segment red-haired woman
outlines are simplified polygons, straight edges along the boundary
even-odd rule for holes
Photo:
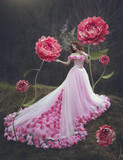
[[[63,83],[59,87],[49,94],[37,102],[21,111],[19,113],[15,120],[14,125],[15,123],[15,129],[18,141],[23,142],[21,143],[27,142],[28,145],[34,145],[38,148],[41,147],[46,149],[51,148],[56,148],[60,149],[70,147],[75,144],[84,139],[87,134],[86,129],[85,131],[84,125],[100,116],[100,115],[110,107],[110,102],[109,98],[103,95],[98,95],[94,93],[90,84],[89,80],[88,75],[84,67],[84,62],[88,63],[89,62],[88,58],[88,54],[85,53],[83,48],[79,42],[76,41],[71,44],[71,54],[68,58],[68,62],[64,62],[56,58],[56,62],[59,62],[63,64],[68,65],[72,62],[74,62],[74,66],[72,67]],[[12,114],[5,118],[5,124],[6,126],[5,130],[5,134],[8,140],[16,140],[14,136],[13,129],[11,122],[12,120],[13,114]]]

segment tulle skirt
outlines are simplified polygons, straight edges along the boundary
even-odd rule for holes
[[[24,144],[25,142],[29,145],[34,145],[38,148],[46,148],[44,149],[53,148],[61,149],[63,148],[70,147],[75,144],[76,144],[83,139],[84,140],[87,133],[84,127],[89,121],[94,120],[98,117],[110,107],[110,102],[109,98],[104,95],[99,95],[94,93],[90,84],[88,75],[84,67],[83,68],[79,68],[75,67],[72,67],[63,83],[56,89],[43,98],[27,108],[20,110],[14,122],[15,129],[17,140]],[[12,140],[16,141],[13,129],[13,120],[16,113],[8,114],[4,119],[5,131],[4,136],[7,137],[7,140]]]

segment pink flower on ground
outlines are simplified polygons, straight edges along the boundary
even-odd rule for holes
[[[5,117],[4,120],[7,121],[7,117]]]
[[[35,144],[36,148],[40,148],[39,147],[38,143],[36,146]]]
[[[100,60],[99,60],[101,64],[106,65],[110,62],[110,58],[106,55],[102,55],[100,58]]]
[[[107,97],[106,96],[107,101],[109,101],[111,100]]]
[[[30,139],[27,144],[29,145],[33,145],[33,143]]]
[[[44,143],[40,146],[45,149],[50,148]]]
[[[97,130],[96,135],[97,141],[100,146],[108,146],[113,143],[113,142],[116,138],[116,136],[115,132],[111,126],[105,125],[101,127],[98,127],[101,129]]]
[[[8,136],[8,133],[5,132],[4,135],[4,137]]]
[[[26,140],[31,141],[32,139],[32,135],[31,137],[28,133]]]
[[[30,128],[31,124],[29,123],[25,126],[28,128]]]
[[[5,127],[4,132],[7,132],[9,130],[6,128]]]
[[[21,137],[20,139],[19,137],[19,141],[22,143],[25,143],[27,141],[23,138],[25,137]]]
[[[8,136],[7,138],[8,142],[10,140],[12,140],[12,138]]]
[[[11,112],[8,116],[12,117],[10,116],[12,116]]]
[[[25,92],[29,87],[29,82],[24,80],[19,80],[16,85],[16,87],[17,91],[21,92]]]
[[[8,121],[12,122],[13,120],[13,118],[9,118],[11,119]]]
[[[35,53],[38,55],[40,59],[50,62],[56,60],[54,59],[60,56],[60,50],[61,52],[60,46],[57,42],[57,40],[53,37],[48,36],[47,38],[44,36],[42,36],[38,41],[37,43],[36,41]]]
[[[34,136],[33,141],[35,141],[33,142],[38,141],[38,137]]]
[[[81,139],[85,140],[87,138],[83,135],[82,134]]]
[[[83,131],[83,133],[86,137],[88,135],[87,132],[88,131]]]
[[[10,136],[13,137],[14,137],[15,134],[14,133],[10,133]]]
[[[45,139],[46,138],[46,134],[42,134],[42,139]]]
[[[34,144],[37,145],[38,145],[38,141],[35,141]]]
[[[5,121],[4,120],[4,125],[8,126],[6,125],[9,124]]]
[[[9,121],[7,124],[8,128],[10,125]]]
[[[106,24],[104,20],[100,17],[97,17],[93,16],[95,17],[90,18],[92,17],[87,17],[89,18],[85,19],[81,22],[80,23],[78,26],[77,37],[77,39],[81,41],[82,44],[87,44],[87,43],[91,44],[96,45],[100,42],[102,42],[106,39],[105,38],[104,36],[108,34],[109,34],[108,28],[109,28],[108,24]]]
[[[40,125],[40,129],[44,129],[44,128],[43,124],[41,127]]]

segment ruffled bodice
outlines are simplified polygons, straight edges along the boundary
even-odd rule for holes
[[[74,64],[75,67],[79,68],[83,68],[85,58],[84,55],[70,55],[68,58],[68,59],[73,60]],[[85,55],[88,56],[88,54]]]

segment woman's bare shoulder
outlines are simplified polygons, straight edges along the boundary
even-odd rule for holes
[[[71,53],[70,56],[76,55],[75,54],[75,53]]]
[[[70,57],[71,56],[81,56],[81,54],[79,53],[71,53]]]
[[[85,55],[86,53],[85,52],[81,50],[80,53],[81,55]]]

